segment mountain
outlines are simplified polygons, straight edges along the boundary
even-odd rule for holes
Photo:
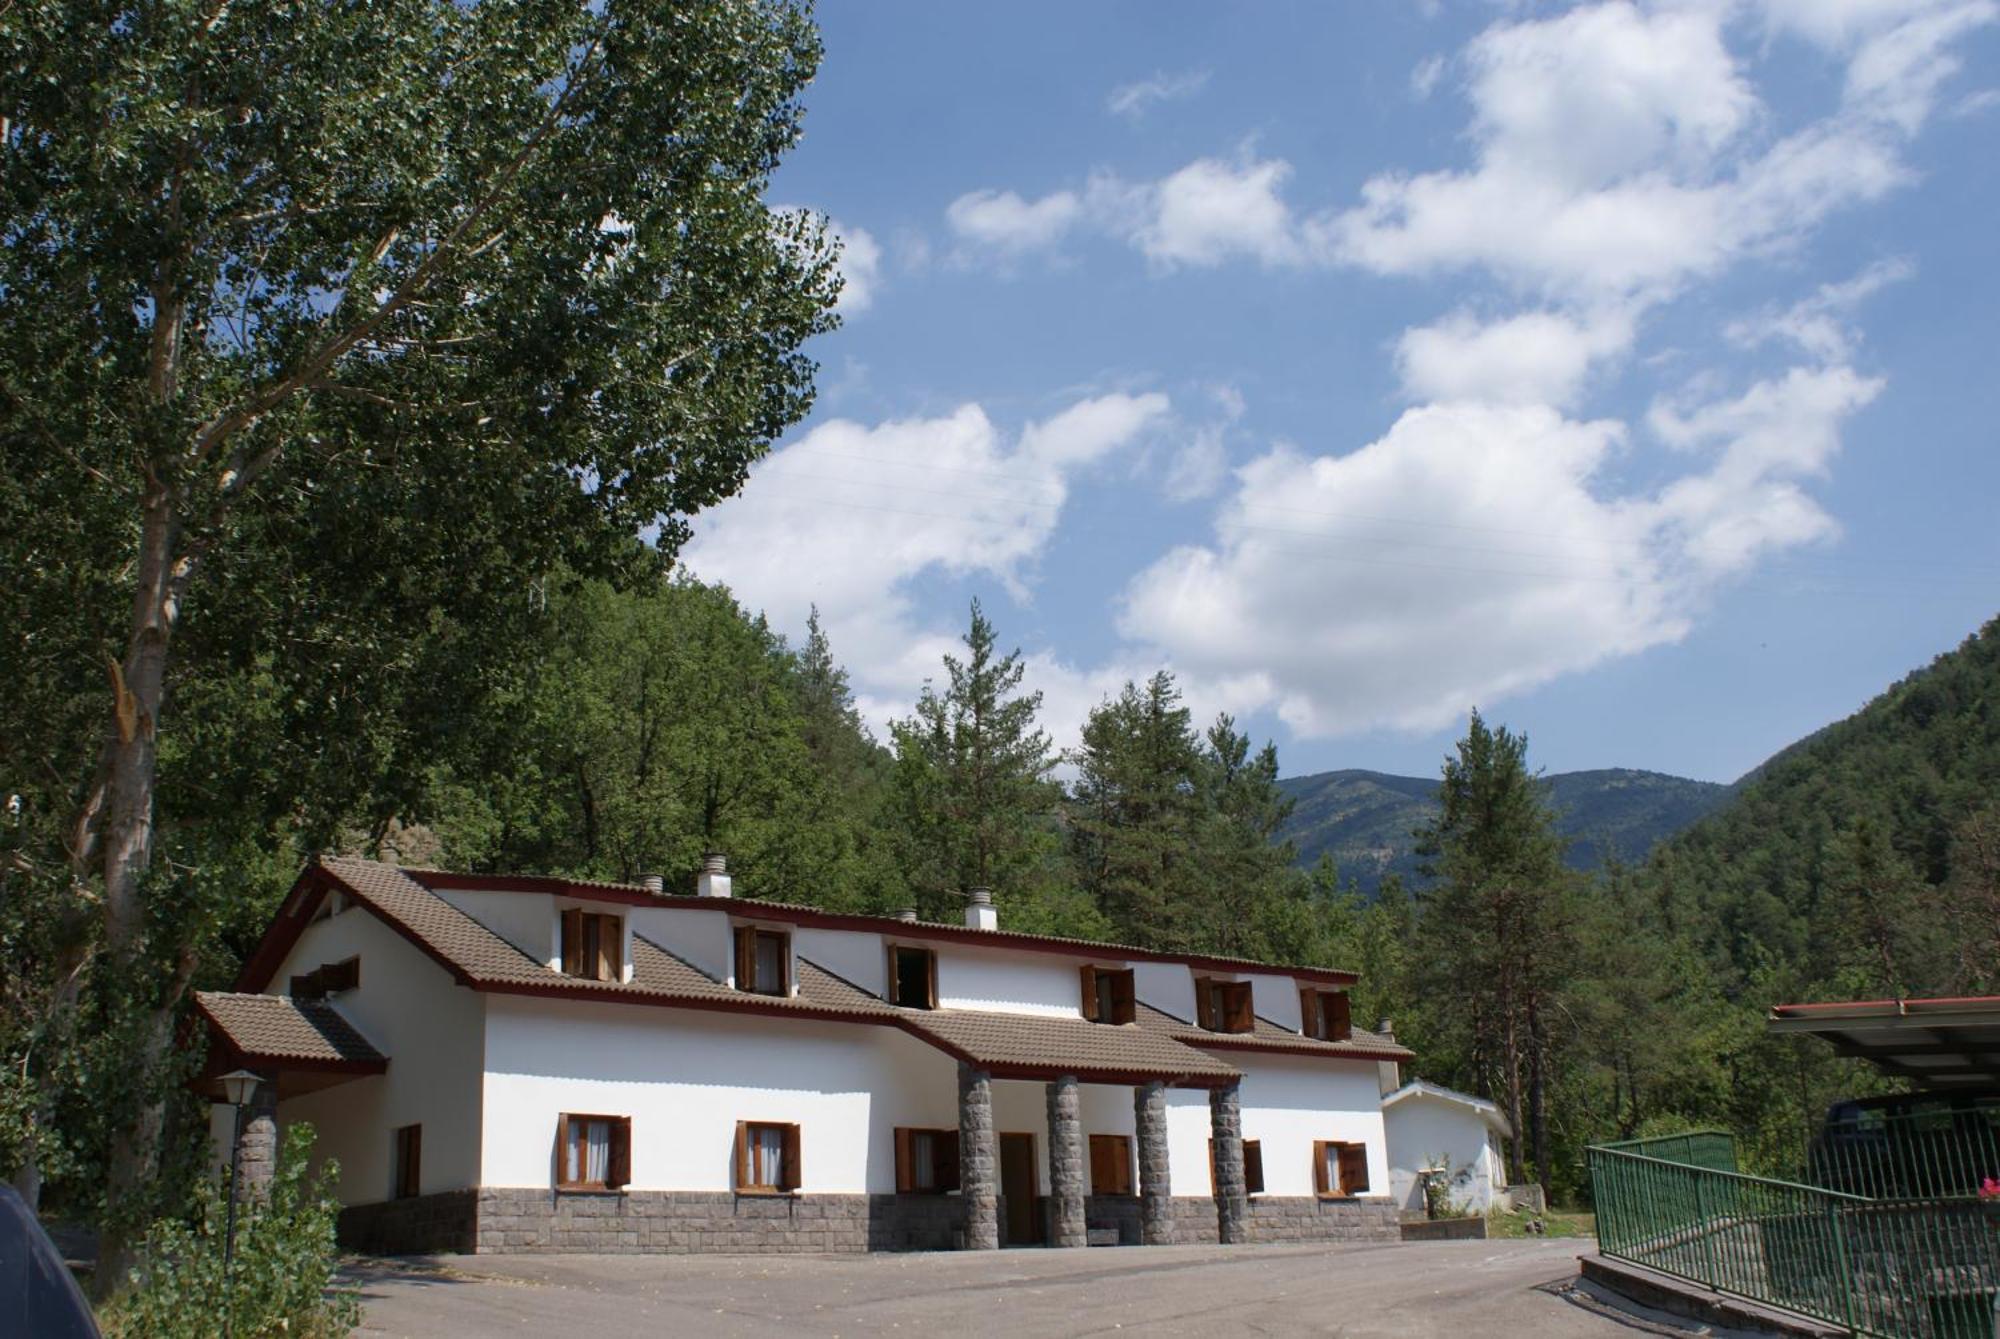
[[[1390,872],[1412,881],[1418,878],[1413,832],[1436,812],[1437,777],[1407,777],[1362,770],[1340,770],[1281,780],[1278,785],[1297,805],[1281,836],[1297,843],[1301,865],[1315,864],[1323,854],[1332,857],[1343,878],[1353,877],[1369,892]],[[1724,803],[1734,788],[1641,770],[1605,769],[1555,774],[1544,778],[1560,831],[1571,839],[1568,862],[1578,869],[1594,869],[1611,853],[1628,862],[1643,859],[1656,842],[1683,830]]]

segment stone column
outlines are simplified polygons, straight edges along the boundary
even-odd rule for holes
[[[1082,1247],[1088,1244],[1084,1202],[1087,1189],[1085,1147],[1080,1117],[1079,1082],[1074,1076],[1064,1075],[1047,1084],[1051,1202],[1051,1244],[1058,1247]]]
[[[238,1143],[239,1171],[238,1193],[244,1203],[267,1197],[275,1175],[278,1149],[277,1094],[274,1077],[268,1075],[257,1085],[250,1102],[242,1111]]]
[[[1217,1204],[1219,1239],[1223,1244],[1238,1244],[1247,1241],[1248,1200],[1244,1167],[1240,1109],[1240,1083],[1232,1082],[1226,1086],[1209,1090],[1215,1173],[1214,1197]]]
[[[986,1071],[961,1062],[958,1070],[959,1080],[960,1186],[965,1212],[965,1249],[990,1251],[999,1247],[998,1188],[998,1153],[991,1106],[991,1079]]]
[[[1142,1243],[1148,1245],[1172,1244],[1174,1237],[1167,1130],[1166,1085],[1159,1080],[1134,1087],[1135,1120],[1141,1215]]]

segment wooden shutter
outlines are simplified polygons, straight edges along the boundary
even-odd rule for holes
[[[748,1134],[748,1122],[738,1120],[735,1129],[734,1158],[734,1187],[739,1193],[751,1186],[750,1164],[750,1148]]]
[[[1216,1141],[1211,1137],[1208,1141],[1208,1164],[1212,1194],[1218,1185],[1218,1175],[1216,1149]]]
[[[1243,1144],[1244,1174],[1247,1194],[1263,1193],[1264,1187],[1260,1140],[1244,1140]]]
[[[1311,987],[1300,987],[1299,993],[1301,1016],[1301,1034],[1314,1039],[1322,1036],[1320,1008],[1320,993]]]
[[[1228,1012],[1226,1030],[1233,1033],[1248,1033],[1254,1029],[1254,1018],[1251,982],[1238,982],[1228,986],[1226,1001]]]
[[[1136,994],[1134,973],[1129,969],[1116,974],[1114,981],[1114,1016],[1110,1021],[1121,1024],[1132,1024],[1136,1018]]]
[[[1097,989],[1097,971],[1094,966],[1084,965],[1080,969],[1082,1000],[1082,1017],[1088,1021],[1100,1021],[1099,1016]]]
[[[912,1129],[899,1127],[894,1130],[895,1170],[895,1187],[898,1192],[909,1192],[914,1189],[915,1181],[912,1160]]]
[[[1344,1195],[1357,1195],[1366,1193],[1369,1189],[1369,1183],[1366,1146],[1362,1144],[1346,1144],[1339,1147],[1338,1168],[1340,1180],[1340,1193]]]
[[[561,944],[562,970],[566,975],[579,976],[583,975],[583,912],[572,907],[561,912]]]
[[[802,1184],[802,1170],[800,1150],[800,1127],[794,1123],[782,1127],[782,1163],[779,1189],[795,1192]]]
[[[568,1183],[568,1169],[571,1134],[571,1117],[567,1114],[559,1115],[557,1148],[556,1183],[560,1186]]]
[[[607,1187],[615,1189],[625,1187],[631,1180],[630,1164],[631,1160],[631,1117],[621,1117],[610,1120],[610,1142],[607,1181]]]
[[[1114,1182],[1117,1188],[1116,1193],[1123,1194],[1132,1194],[1132,1175],[1131,1140],[1127,1137],[1118,1135],[1113,1142],[1113,1154],[1115,1162]]]
[[[938,1162],[935,1178],[937,1189],[941,1192],[960,1190],[959,1132],[955,1130],[945,1130],[934,1133],[934,1145]]]
[[[1334,1193],[1334,1189],[1328,1183],[1327,1151],[1330,1145],[1325,1141],[1314,1141],[1312,1146],[1313,1152],[1313,1178],[1315,1194],[1324,1197]]]
[[[1343,1042],[1350,1040],[1352,1035],[1350,997],[1344,992],[1329,992],[1322,996],[1323,1006],[1327,1014],[1324,1036],[1330,1041]]]
[[[927,1007],[934,1010],[938,1007],[937,968],[937,953],[933,950],[927,950],[925,954],[926,974],[926,991]]]
[[[1196,1025],[1207,1030],[1217,1030],[1214,1008],[1214,982],[1208,978],[1195,978]]]
[[[735,986],[740,991],[753,991],[755,987],[755,931],[750,927],[737,927],[734,932],[735,964]]]

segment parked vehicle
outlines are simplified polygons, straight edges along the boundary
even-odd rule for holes
[[[1981,1091],[1902,1094],[1842,1101],[1829,1108],[1808,1155],[1808,1180],[1821,1187],[1879,1198],[1972,1197],[1987,1177],[2000,1177],[2000,1093]]]
[[[99,1332],[88,1304],[55,1247],[26,1203],[11,1187],[0,1185],[0,1336],[33,1336],[37,1339],[98,1339]]]

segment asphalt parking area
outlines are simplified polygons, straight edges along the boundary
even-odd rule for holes
[[[1185,1247],[849,1256],[488,1256],[359,1262],[348,1274],[362,1289],[366,1309],[361,1334],[375,1336],[577,1335],[624,1332],[730,1336],[1011,1335],[1090,1335],[1117,1332],[1153,1335],[1316,1334],[1351,1336],[1632,1336],[1629,1322],[1570,1303],[1544,1286],[1575,1278],[1579,1241],[1470,1241],[1346,1246]]]

